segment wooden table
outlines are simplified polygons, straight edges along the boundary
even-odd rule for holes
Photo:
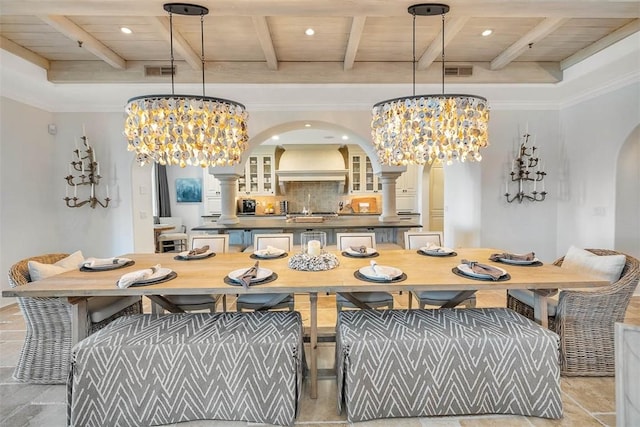
[[[163,232],[166,231],[170,230],[175,229],[175,226],[168,224],[154,224],[154,236],[155,252],[157,253],[161,252],[161,246],[159,241],[158,240],[159,235]]]
[[[535,291],[535,306],[536,318],[543,326],[547,327],[547,297],[549,290],[604,286],[607,282],[585,273],[547,264],[539,267],[511,266],[488,261],[489,255],[502,250],[473,248],[469,249],[456,249],[458,255],[454,257],[429,257],[420,255],[414,250],[394,250],[381,252],[379,257],[374,258],[379,265],[387,265],[399,268],[408,275],[405,281],[394,283],[374,283],[362,281],[354,277],[354,271],[369,264],[369,259],[348,258],[336,253],[341,264],[337,269],[320,272],[297,271],[288,268],[288,258],[261,261],[260,266],[271,269],[279,275],[277,280],[245,290],[242,286],[232,286],[224,283],[224,277],[233,270],[250,267],[254,262],[247,253],[228,253],[197,261],[180,261],[172,259],[176,254],[129,254],[123,256],[137,261],[134,266],[116,270],[99,272],[82,272],[77,270],[58,275],[18,288],[3,290],[3,297],[67,297],[74,304],[73,317],[74,343],[83,338],[83,333],[86,329],[87,296],[144,295],[170,309],[176,311],[162,295],[270,293],[307,293],[310,300],[310,393],[312,398],[317,397],[317,295],[323,292],[340,293],[349,298],[351,293],[363,291],[397,291],[460,290],[462,299],[469,293],[479,290],[531,289]],[[178,277],[170,281],[153,285],[121,289],[116,286],[116,282],[124,273],[149,267],[158,263],[177,272]],[[463,258],[491,264],[506,269],[512,278],[508,281],[494,282],[480,281],[458,276],[451,271]]]

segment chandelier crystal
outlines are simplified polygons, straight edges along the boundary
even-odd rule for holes
[[[137,163],[142,165],[152,162],[183,167],[190,165],[205,167],[214,166],[231,166],[239,163],[243,152],[248,148],[248,136],[246,123],[248,115],[245,106],[237,102],[219,98],[204,96],[204,42],[201,55],[203,96],[173,94],[174,79],[172,71],[172,95],[148,95],[131,98],[127,103],[124,135],[128,142],[128,151],[135,151]],[[200,6],[180,3],[164,4],[164,9],[169,12],[171,35],[171,69],[174,70],[172,13],[185,15],[200,15],[202,36],[203,41],[203,17],[208,13],[208,9]]]
[[[436,4],[417,4],[409,7],[408,11],[413,15],[413,68],[413,95],[379,102],[373,106],[371,127],[373,143],[381,163],[389,165],[428,164],[438,161],[448,164],[458,161],[478,161],[482,159],[480,149],[488,145],[488,132],[489,110],[487,101],[484,97],[462,94],[444,94],[444,15],[449,9],[448,5]],[[435,15],[442,14],[442,94],[415,95],[415,15]]]

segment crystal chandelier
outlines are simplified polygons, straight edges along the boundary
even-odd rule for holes
[[[479,149],[488,146],[488,132],[489,110],[486,99],[478,96],[462,94],[444,94],[444,81],[445,58],[444,49],[444,16],[450,9],[446,4],[415,4],[408,8],[408,12],[413,15],[413,95],[379,102],[373,106],[371,123],[373,143],[381,163],[391,165],[423,164],[438,161],[449,164],[456,160],[463,162],[467,160],[478,161],[482,159]],[[425,16],[442,15],[442,94],[415,95],[415,74],[416,66],[415,29],[416,15]]]
[[[207,8],[201,6],[179,3],[169,3],[164,5],[164,10],[169,13],[171,48],[171,95],[146,95],[129,99],[126,108],[125,133],[128,143],[128,150],[136,152],[136,159],[141,166],[153,161],[165,165],[198,165],[202,167],[235,165],[240,162],[241,156],[247,147],[248,138],[246,122],[248,116],[244,105],[230,100],[205,96],[204,75],[205,71],[203,19],[208,12]],[[173,13],[184,15],[199,15],[201,28],[202,96],[174,94]]]

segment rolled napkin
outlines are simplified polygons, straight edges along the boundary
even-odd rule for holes
[[[200,255],[205,253],[209,250],[209,246],[207,245],[204,246],[200,248],[195,248],[188,252],[187,256],[191,256]]]
[[[152,267],[147,269],[139,270],[124,274],[118,281],[117,284],[119,288],[127,288],[133,284],[139,281],[147,279],[155,273],[161,268],[161,264],[157,264]]]
[[[524,254],[514,254],[504,252],[506,253],[499,253],[493,254],[488,258],[492,261],[499,261],[502,259],[512,260],[527,261],[533,261],[535,258],[535,253],[531,252]]]
[[[244,288],[246,289],[250,286],[251,280],[257,276],[257,274],[259,266],[259,261],[255,261],[257,262],[249,269],[239,277],[239,279],[243,285]]]
[[[367,247],[363,245],[359,246],[350,246],[350,249],[355,252],[362,254],[366,254],[367,252]]]
[[[123,264],[132,260],[126,258],[118,258],[114,257],[110,258],[95,258],[91,257],[84,260],[81,266],[88,268],[104,267],[106,266]]]
[[[391,280],[394,278],[389,275],[381,271],[376,262],[372,260],[373,261],[370,261],[371,268],[373,273],[378,277],[385,280]]]
[[[500,279],[504,273],[500,270],[495,267],[486,264],[482,264],[475,261],[471,261],[464,259],[461,262],[468,265],[474,273],[480,274],[489,275],[492,280],[496,281]]]

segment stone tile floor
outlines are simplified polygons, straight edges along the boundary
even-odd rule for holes
[[[498,415],[422,418],[386,419],[352,424],[347,422],[345,414],[337,414],[335,378],[328,378],[319,380],[318,400],[308,398],[308,390],[304,389],[300,412],[295,425],[336,427],[351,425],[359,427],[380,427],[392,425],[396,427],[443,426],[449,427],[486,426],[615,426],[615,378],[561,378],[564,409],[564,417],[559,420],[552,420],[518,416]],[[0,309],[0,426],[12,427],[31,426],[64,426],[66,422],[65,385],[36,385],[19,383],[12,379],[12,373],[18,359],[25,331],[24,320],[16,304]],[[319,326],[330,328],[335,324],[336,314],[333,296],[319,296]],[[478,307],[505,307],[505,292],[491,291],[477,292]],[[257,425],[253,423],[204,420],[179,424],[180,427],[229,427]],[[332,368],[334,345],[329,343],[319,343],[319,368]],[[640,297],[635,296],[627,310],[626,323],[640,325]],[[303,294],[296,297],[296,307],[303,315],[303,320],[308,324],[308,301]],[[396,296],[396,308],[406,307],[407,293]],[[150,306],[145,298],[145,312],[150,312]],[[229,301],[229,309],[235,310],[233,301]]]

